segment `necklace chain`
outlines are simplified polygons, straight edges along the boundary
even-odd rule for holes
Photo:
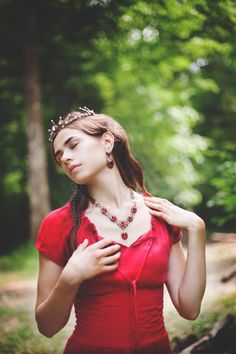
[[[121,236],[121,238],[125,240],[128,238],[128,234],[125,230],[129,224],[133,221],[135,213],[137,212],[137,205],[135,200],[134,199],[134,193],[132,189],[130,189],[130,192],[132,201],[132,205],[131,207],[129,216],[125,219],[121,220],[117,220],[119,219],[105,207],[100,203],[95,201],[94,204],[94,206],[100,209],[101,213],[107,217],[113,222],[117,224],[122,231]]]

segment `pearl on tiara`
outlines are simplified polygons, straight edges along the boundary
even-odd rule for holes
[[[52,142],[53,142],[56,136],[61,129],[65,128],[65,127],[73,122],[78,119],[84,118],[95,115],[95,114],[96,113],[85,106],[83,107],[79,107],[79,111],[80,115],[76,115],[69,113],[64,119],[60,116],[57,124],[52,119],[51,121],[52,125],[51,129],[48,129],[49,133],[49,141]]]

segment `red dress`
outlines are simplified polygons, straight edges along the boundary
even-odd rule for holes
[[[179,240],[182,234],[180,229],[172,227],[152,216],[150,230],[138,237],[129,247],[122,245],[118,270],[103,274],[82,283],[79,289],[74,305],[76,317],[76,323],[74,331],[67,343],[63,354],[170,354],[171,350],[167,332],[164,325],[163,316],[163,286],[167,279],[167,271],[168,261],[171,245]],[[41,253],[59,265],[64,266],[67,261],[64,250],[66,240],[72,225],[70,214],[70,208],[68,204],[63,207],[52,212],[45,218],[40,228],[37,239],[36,246]],[[77,236],[78,245],[86,237],[91,244],[103,238],[98,233],[95,226],[83,212]]]

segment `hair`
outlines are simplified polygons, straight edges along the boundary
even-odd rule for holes
[[[74,111],[70,113],[62,119],[68,117],[73,121],[64,127],[69,128],[78,129],[91,136],[101,136],[106,132],[112,133],[114,137],[114,146],[112,151],[112,155],[114,159],[123,181],[126,186],[136,191],[140,191],[145,195],[151,195],[146,189],[144,183],[144,176],[143,169],[134,157],[131,151],[127,134],[123,127],[115,120],[111,117],[104,114],[99,114],[89,115],[85,117],[79,112]],[[80,223],[82,213],[87,209],[92,198],[89,194],[87,186],[76,184],[75,189],[71,196],[69,201],[73,220],[73,227],[69,234],[67,246],[68,255],[71,255],[73,251],[77,248],[76,240],[76,236]]]

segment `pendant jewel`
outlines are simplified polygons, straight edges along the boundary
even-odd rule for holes
[[[128,236],[127,232],[122,232],[121,234],[121,238],[124,240],[125,240],[129,237]]]

